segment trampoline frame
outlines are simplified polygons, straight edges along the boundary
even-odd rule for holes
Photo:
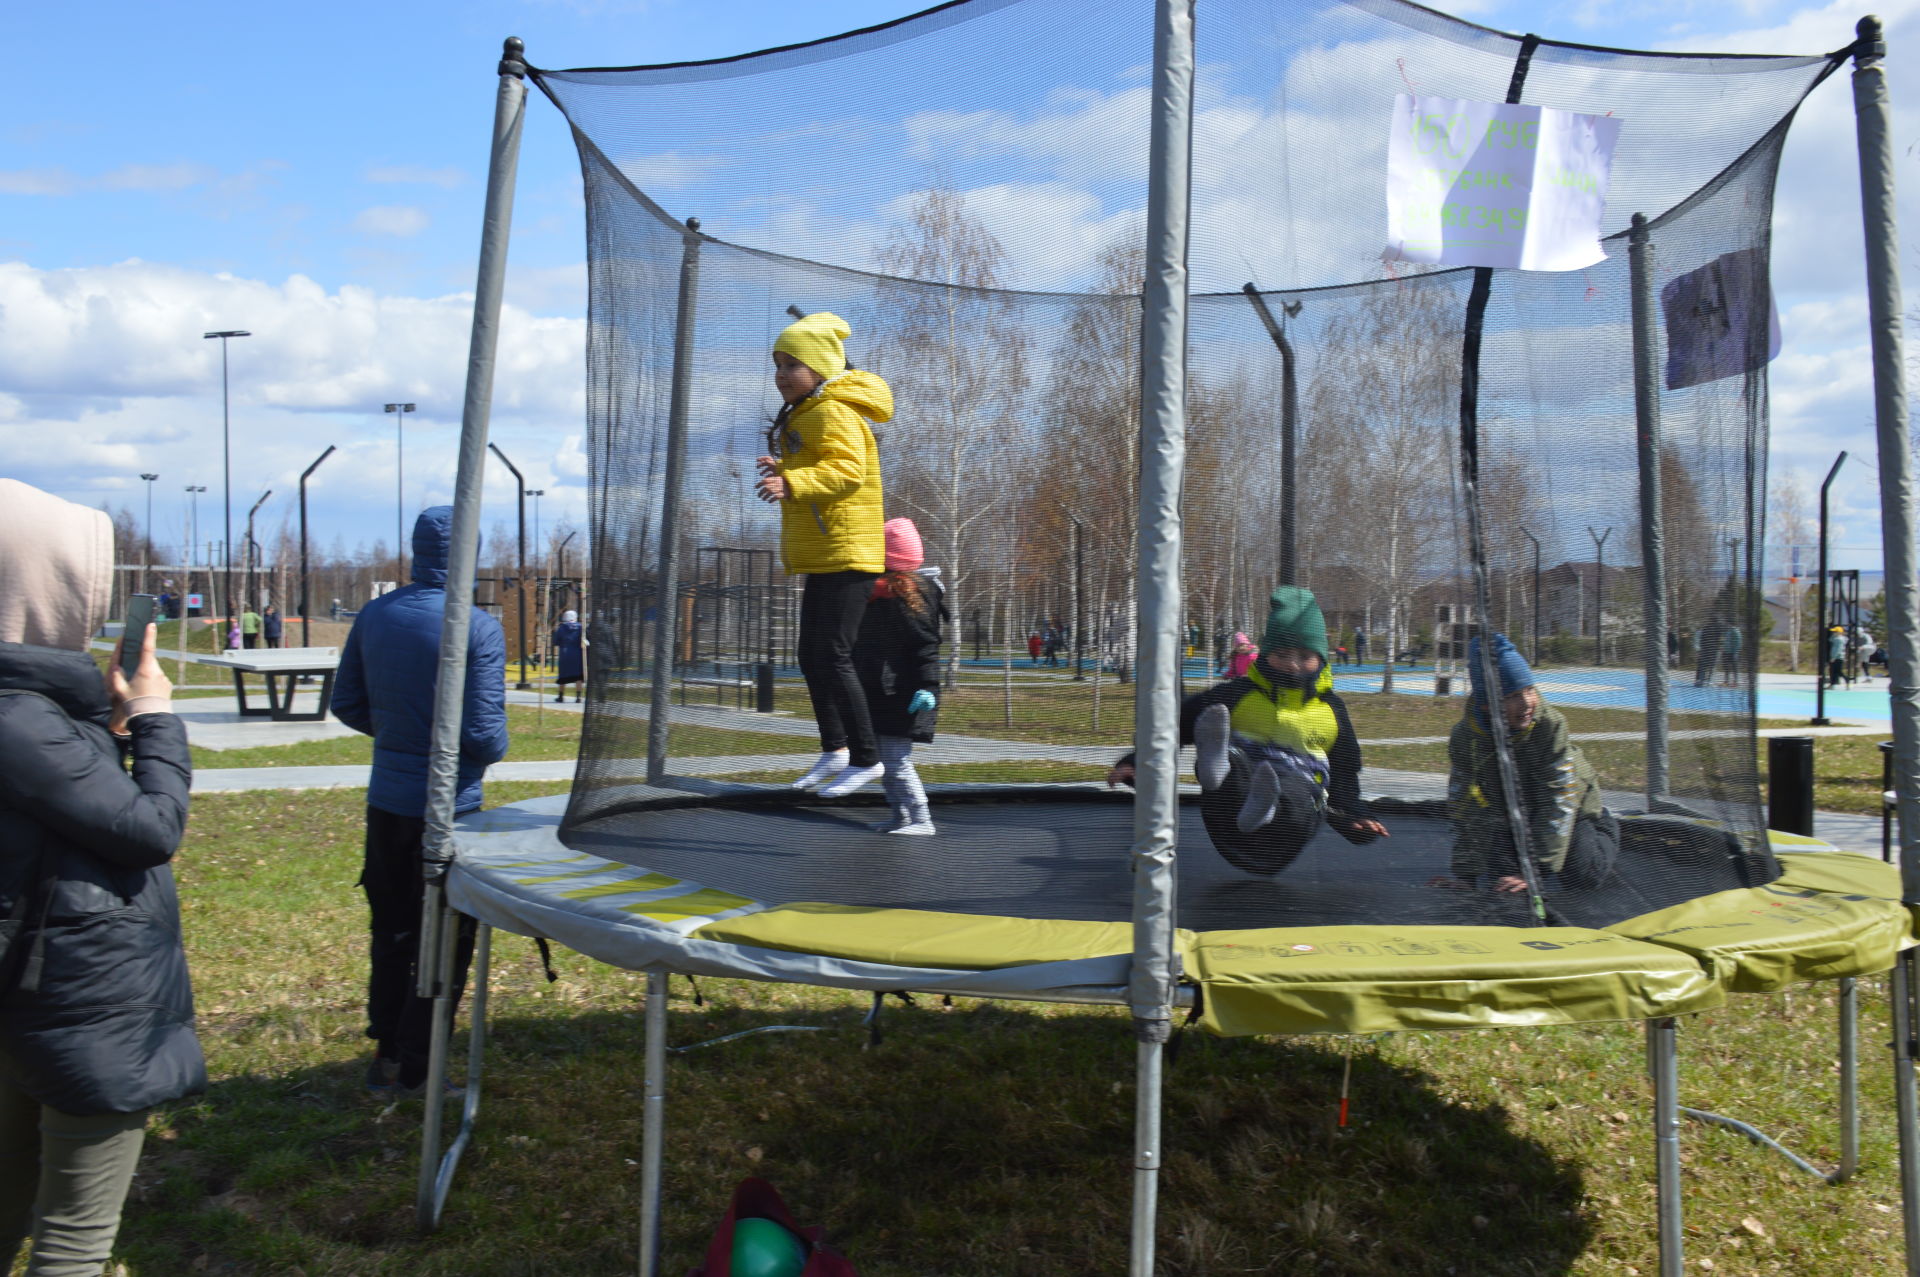
[[[1134,964],[1125,1000],[1133,1015],[1138,1050],[1130,1277],[1151,1277],[1160,1147],[1160,1090],[1174,999],[1172,894],[1177,815],[1176,694],[1179,688],[1180,495],[1184,440],[1187,173],[1194,71],[1193,0],[1156,0],[1146,269],[1143,293],[1136,723],[1139,782],[1132,853],[1136,871]],[[1870,16],[1859,23],[1857,42],[1832,57],[1852,60],[1865,235],[1888,610],[1895,781],[1900,829],[1902,899],[1911,910],[1920,900],[1920,590],[1917,584],[1890,125],[1881,24]],[[460,1126],[450,1148],[441,1154],[454,950],[459,931],[443,890],[450,861],[471,596],[449,590],[441,637],[429,773],[421,942],[418,991],[435,1002],[418,1205],[422,1229],[434,1228],[479,1113],[491,928],[480,926],[466,1089]],[[509,37],[500,64],[448,561],[451,581],[469,580],[476,574],[480,510],[494,367],[525,96],[524,45]],[[1914,1088],[1915,1028],[1913,950],[1907,949],[1892,967],[1893,1033],[1907,1272],[1920,1277],[1920,1117]],[[1677,1028],[1672,1016],[1647,1022],[1660,1198],[1660,1272],[1678,1277],[1684,1264],[1679,1202]],[[641,1264],[645,1277],[658,1273],[659,1200],[666,1096],[666,972],[649,969]],[[1463,462],[1470,460],[1470,404],[1463,386]],[[1530,35],[1520,45],[1523,60],[1541,41]]]

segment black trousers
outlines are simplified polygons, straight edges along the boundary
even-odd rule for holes
[[[416,963],[424,895],[421,855],[425,821],[421,818],[400,816],[369,806],[367,810],[365,852],[360,885],[366,893],[370,911],[370,964],[367,1036],[375,1040],[380,1058],[400,1061],[400,1083],[411,1088],[426,1080],[433,1002],[415,993]],[[452,993],[456,1009],[471,961],[475,934],[474,919],[460,916]]]
[[[819,730],[822,751],[849,749],[851,766],[872,766],[879,762],[878,746],[866,699],[851,657],[859,628],[877,574],[843,571],[807,575],[803,588],[798,637],[798,663],[805,680]]]
[[[1255,764],[1240,747],[1229,748],[1229,772],[1221,787],[1201,795],[1202,820],[1217,851],[1233,866],[1251,874],[1273,875],[1285,870],[1326,823],[1320,787],[1297,771],[1280,770],[1280,790],[1274,818],[1265,826],[1249,833],[1238,829],[1237,816],[1247,796]]]

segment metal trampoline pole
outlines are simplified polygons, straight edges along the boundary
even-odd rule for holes
[[[662,1182],[665,1124],[667,1049],[667,1008],[670,972],[648,971],[645,1013],[643,1126],[642,1137],[642,1174],[639,1246],[639,1277],[659,1277],[661,1253]]]
[[[1193,93],[1195,69],[1194,0],[1156,0],[1146,248],[1142,298],[1137,585],[1136,776],[1132,839],[1134,945],[1129,977],[1129,1001],[1137,1050],[1133,1200],[1129,1269],[1130,1277],[1151,1277],[1154,1270],[1157,1178],[1161,1162],[1161,1094],[1164,1046],[1170,1036],[1174,997],[1174,902],[1179,814],[1179,698],[1183,657],[1181,500],[1186,426],[1187,259]]]
[[[1679,1116],[1676,1021],[1670,1016],[1647,1021],[1649,1065],[1654,1085],[1654,1123],[1660,1277],[1682,1277],[1684,1261],[1683,1210],[1680,1189]]]
[[[1888,636],[1889,674],[1904,901],[1920,904],[1920,654],[1916,654],[1916,631],[1920,629],[1920,598],[1916,594],[1913,489],[1905,370],[1890,107],[1883,63],[1885,49],[1880,21],[1870,16],[1859,20],[1852,78],[1859,150],[1873,365]]]
[[[658,785],[665,777],[669,751],[671,680],[677,645],[679,545],[678,541],[687,447],[687,421],[690,405],[695,328],[697,317],[699,255],[702,238],[697,217],[686,220],[676,310],[675,336],[655,596],[654,656],[649,703],[646,783]]]
[[[1649,807],[1668,794],[1670,777],[1666,598],[1662,487],[1660,467],[1660,380],[1655,360],[1656,330],[1653,254],[1645,215],[1632,215],[1629,245],[1631,276],[1632,337],[1641,531],[1646,728],[1646,788]]]
[[[1908,949],[1898,955],[1890,975],[1892,1045],[1899,1149],[1899,1167],[1908,1277],[1920,1277],[1920,1105],[1916,1099],[1915,1076],[1916,1034],[1914,963],[1915,950]]]
[[[428,1070],[423,1085],[424,1109],[416,1200],[416,1223],[420,1232],[427,1235],[438,1229],[448,1176],[440,1174],[445,1158],[441,1152],[448,1049],[452,1017],[451,983],[459,927],[456,919],[448,916],[452,910],[443,908],[437,927],[431,978],[435,986],[430,1033]]]
[[[519,148],[525,105],[523,43],[516,37],[506,39],[498,69],[499,79],[467,371],[442,628],[439,647],[428,771],[422,870],[430,884],[438,884],[451,858],[452,827],[459,768],[469,640],[493,379]],[[423,913],[422,954],[427,953],[438,923],[437,893],[431,890]],[[421,996],[434,996],[428,964],[419,963]]]

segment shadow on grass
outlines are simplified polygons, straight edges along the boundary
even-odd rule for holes
[[[803,1223],[823,1223],[868,1277],[1048,1277],[1125,1272],[1131,1183],[1132,1040],[1122,1013],[984,1003],[888,1008],[884,1044],[867,1050],[861,997],[753,987],[757,1005],[673,1006],[669,1033],[676,1045],[773,1023],[822,1025],[830,1032],[759,1035],[671,1059],[664,1272],[679,1274],[695,1261],[738,1178],[755,1173],[776,1182]],[[577,1274],[632,1272],[638,1207],[642,1042],[640,1014],[553,1006],[496,1020],[477,1140],[460,1170],[441,1233],[422,1240],[412,1225],[420,1104],[386,1105],[360,1090],[360,1061],[223,1079],[201,1103],[175,1109],[145,1158],[120,1249],[133,1272]],[[1502,1110],[1451,1103],[1423,1073],[1382,1063],[1362,1043],[1352,1052],[1353,1125],[1335,1125],[1345,1053],[1336,1045],[1299,1039],[1219,1041],[1189,1035],[1167,1081],[1158,1271],[1185,1277],[1230,1273],[1562,1273],[1591,1240],[1579,1168],[1512,1130]]]

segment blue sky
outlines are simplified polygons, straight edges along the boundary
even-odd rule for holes
[[[813,38],[899,16],[899,6],[868,2],[815,6],[663,0],[368,4],[350,1],[324,6],[94,4],[15,7],[8,23],[17,84],[0,138],[0,438],[7,439],[6,472],[80,500],[141,506],[139,471],[157,470],[156,539],[171,541],[185,483],[207,483],[219,499],[219,367],[203,328],[245,327],[260,335],[234,344],[235,506],[274,486],[276,510],[290,511],[291,479],[329,443],[341,446],[314,489],[314,530],[323,543],[392,534],[390,398],[421,404],[407,437],[410,506],[448,493],[465,343],[462,294],[470,290],[496,60],[503,35],[522,35],[535,64],[556,67],[699,59]],[[1775,370],[1776,465],[1817,483],[1838,446],[1872,455],[1866,417],[1863,315],[1845,78],[1824,86],[1804,114],[1783,175],[1776,262],[1789,349]],[[584,516],[580,355],[584,248],[577,158],[557,111],[535,94],[523,153],[509,292],[514,317],[494,436],[547,495],[546,518]],[[1846,43],[1859,10],[1785,0],[1476,2],[1461,14],[1491,26],[1615,46],[1818,52]],[[1851,464],[1838,490],[1842,545],[1868,545],[1876,522],[1871,469]],[[1920,27],[1920,0],[1877,6],[1894,27],[1897,107],[1910,125],[1920,104],[1920,76],[1901,81],[1901,36]],[[488,497],[504,517],[511,489],[495,483]],[[1920,174],[1907,156],[1899,176],[1920,193]],[[1840,562],[1873,567],[1874,556],[1855,551]]]

